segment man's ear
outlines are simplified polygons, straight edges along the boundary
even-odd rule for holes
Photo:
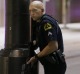
[[[42,12],[44,12],[44,9],[42,9]]]

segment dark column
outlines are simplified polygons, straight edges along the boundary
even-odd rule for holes
[[[19,47],[23,47],[24,45],[29,43],[30,41],[30,23],[29,19],[30,21],[29,14],[29,9],[28,11],[29,4],[29,0],[6,0],[6,21],[5,36],[5,48]]]
[[[4,51],[2,57],[3,61],[2,65],[3,63],[3,69],[2,73],[3,72],[2,74],[18,74],[22,73],[22,64],[23,66],[26,62],[27,57],[28,59],[29,54],[29,50],[28,46],[29,48],[28,44],[30,41],[30,23],[29,12],[28,7],[29,9],[29,2],[31,1],[27,0],[5,0],[6,7],[5,5],[5,7],[6,11],[5,9],[6,13],[6,19],[5,23],[6,21],[5,28],[5,46]],[[20,53],[21,51],[21,55]]]

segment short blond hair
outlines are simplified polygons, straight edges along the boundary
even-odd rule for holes
[[[33,1],[30,3],[30,7],[32,5],[37,7],[39,9],[43,9],[44,11],[44,4],[40,1]]]

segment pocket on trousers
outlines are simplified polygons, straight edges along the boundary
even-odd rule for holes
[[[48,56],[43,57],[44,63],[46,63],[55,64],[56,62],[55,58],[52,56],[48,55]]]

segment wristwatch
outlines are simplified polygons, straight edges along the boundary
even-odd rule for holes
[[[36,54],[35,53],[35,58],[38,59],[39,59],[38,55]]]

